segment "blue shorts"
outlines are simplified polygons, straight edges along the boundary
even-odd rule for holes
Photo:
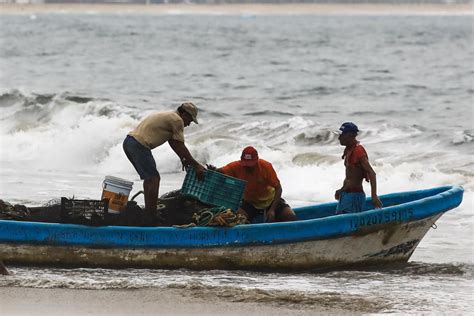
[[[366,196],[364,192],[341,192],[340,195],[339,202],[336,208],[336,214],[354,213],[358,213],[364,211],[365,204],[366,200]]]
[[[159,177],[159,174],[156,168],[156,164],[150,149],[144,146],[137,141],[133,136],[127,135],[123,143],[123,148],[126,155],[136,170],[142,180],[147,180],[155,177]]]

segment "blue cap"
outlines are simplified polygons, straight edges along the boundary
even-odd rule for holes
[[[346,122],[342,124],[338,131],[335,132],[338,134],[353,133],[357,134],[359,131],[358,127],[353,123],[351,122]]]

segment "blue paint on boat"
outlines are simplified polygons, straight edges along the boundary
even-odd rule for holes
[[[460,186],[445,186],[431,189],[390,194],[380,197],[384,205],[384,209],[374,209],[370,198],[367,199],[366,210],[362,213],[334,215],[336,203],[328,203],[294,209],[300,221],[279,223],[267,223],[237,226],[232,228],[210,227],[179,228],[167,227],[122,227],[116,226],[94,227],[78,225],[0,220],[0,242],[9,243],[72,246],[83,246],[97,248],[201,248],[221,246],[239,246],[292,243],[311,240],[328,239],[354,234],[361,230],[377,226],[418,220],[443,213],[456,207],[462,202],[463,190]]]

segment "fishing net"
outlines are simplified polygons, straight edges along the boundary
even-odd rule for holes
[[[172,191],[158,198],[157,212],[148,212],[142,208],[134,201],[129,201],[125,209],[117,214],[113,214],[106,211],[102,201],[94,200],[79,200],[72,198],[63,198],[63,206],[60,199],[53,199],[39,207],[28,207],[24,205],[13,205],[5,201],[0,200],[0,219],[7,220],[78,224],[96,226],[103,225],[126,226],[168,226],[190,224],[193,220],[193,215],[204,209],[208,209],[213,206],[205,204],[194,198],[184,195],[179,191]]]
[[[104,225],[105,223],[108,211],[108,200],[88,200],[70,199],[62,197],[61,200],[61,221],[64,223],[69,223],[96,226]]]
[[[23,205],[18,204],[12,205],[11,203],[1,200],[0,201],[0,219],[5,220],[22,220],[26,218],[30,215],[28,208],[27,208]]]

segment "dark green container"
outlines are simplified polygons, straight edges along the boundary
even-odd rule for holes
[[[229,208],[235,211],[239,208],[245,188],[246,181],[231,177],[215,171],[210,170],[206,170],[204,181],[199,181],[196,177],[195,172],[193,168],[188,168],[181,190],[183,194],[191,196],[199,200],[204,203]]]

